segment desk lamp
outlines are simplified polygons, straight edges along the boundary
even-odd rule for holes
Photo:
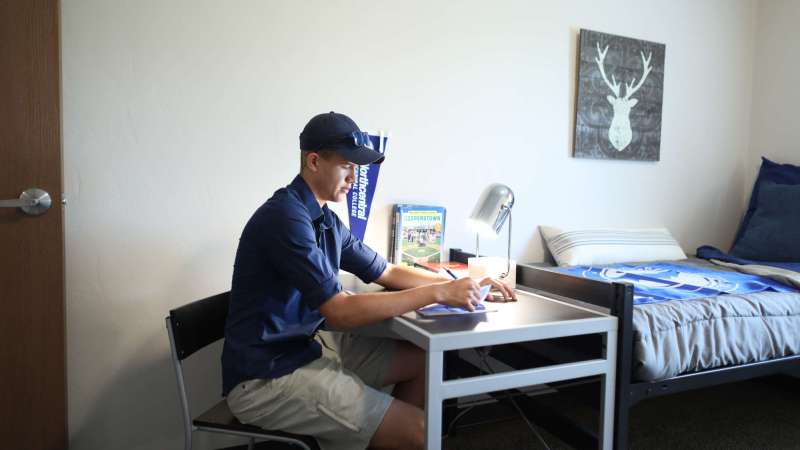
[[[491,238],[496,238],[507,217],[509,222],[506,271],[499,278],[504,278],[508,276],[510,271],[511,233],[512,224],[511,217],[511,212],[514,202],[514,192],[507,186],[496,182],[484,189],[467,221],[468,225],[476,232],[476,257],[479,257],[479,240],[481,235]]]

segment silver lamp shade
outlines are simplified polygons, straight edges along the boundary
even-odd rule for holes
[[[506,220],[509,216],[514,203],[514,195],[512,190],[508,186],[498,183],[493,183],[483,190],[468,220],[469,226],[477,233],[482,236],[493,238],[497,237]]]

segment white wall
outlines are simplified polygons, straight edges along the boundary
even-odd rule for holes
[[[474,238],[461,226],[480,190],[491,181],[504,181],[516,191],[513,255],[519,261],[537,261],[544,257],[536,225],[668,226],[688,252],[703,242],[727,247],[740,213],[749,138],[754,10],[752,1],[515,1],[489,2],[261,1],[151,0],[145,1],[63,0],[62,13],[65,192],[70,201],[66,213],[69,418],[72,449],[160,449],[180,446],[180,421],[163,320],[170,308],[228,288],[240,229],[255,208],[296,173],[299,131],[311,115],[333,109],[353,116],[364,129],[391,128],[394,136],[381,177],[366,242],[385,254],[390,204],[403,201],[441,204],[449,208],[448,245],[472,248]],[[581,27],[667,44],[661,158],[657,164],[571,159],[577,35]],[[205,382],[194,396],[207,404],[219,394],[218,361],[210,357],[196,362]],[[504,238],[481,248],[501,255]]]
[[[758,3],[754,60],[753,64],[754,82],[752,106],[752,126],[750,146],[750,154],[747,161],[745,196],[749,197],[763,155],[774,162],[800,164],[800,128],[798,124],[797,106],[800,102],[800,88],[798,82],[800,75],[800,30],[797,25],[800,21],[800,2],[793,0],[763,0]]]

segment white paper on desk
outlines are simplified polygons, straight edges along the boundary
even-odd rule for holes
[[[483,313],[497,311],[497,307],[494,305],[487,306],[482,301],[490,291],[491,286],[487,285],[481,287],[479,295],[481,302],[476,305],[474,311],[470,311],[464,308],[456,307],[440,304],[433,304],[416,310],[419,314],[427,317],[447,315],[480,314]]]

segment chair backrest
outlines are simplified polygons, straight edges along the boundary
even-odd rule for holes
[[[183,374],[182,361],[196,352],[224,337],[224,331],[229,305],[229,291],[190,303],[170,311],[166,320],[168,333],[171,345],[173,364],[176,376],[181,404],[187,448],[191,448],[191,435],[193,428]]]
[[[169,319],[171,324],[177,358],[182,360],[190,356],[197,351],[224,337],[225,326],[230,300],[230,292],[225,292],[207,298],[190,303],[170,311]]]
[[[191,417],[183,374],[182,361],[203,348],[223,338],[230,300],[230,292],[224,292],[171,310],[165,320],[171,347],[173,365],[175,371],[183,418],[186,448],[191,450],[192,432],[196,430],[227,433],[251,438],[249,449],[254,445],[253,437],[264,437],[272,441],[285,442],[307,450],[319,450],[319,446],[312,437],[293,435],[278,431],[265,431],[255,427],[248,428],[237,421],[228,408],[225,401],[218,402],[213,408],[200,416],[193,422]]]

